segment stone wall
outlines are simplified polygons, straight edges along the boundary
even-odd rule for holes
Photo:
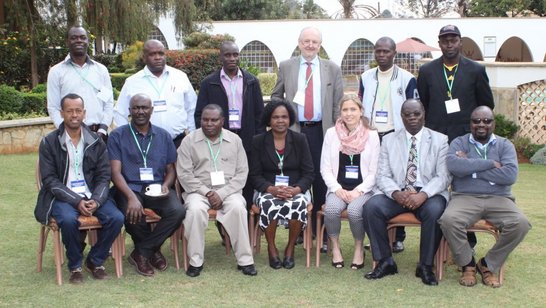
[[[55,128],[49,117],[42,117],[44,118],[25,119],[5,121],[0,121],[0,132],[1,136],[0,141],[0,154],[5,154],[26,153],[37,152],[41,139]]]

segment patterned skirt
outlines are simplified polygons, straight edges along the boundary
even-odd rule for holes
[[[303,223],[303,228],[305,228],[307,221],[307,205],[309,202],[309,197],[305,194],[299,194],[290,199],[286,200],[279,199],[268,193],[259,193],[255,203],[261,208],[260,221],[260,226],[262,230],[265,230],[269,225],[271,221],[283,219],[288,220],[297,219]]]

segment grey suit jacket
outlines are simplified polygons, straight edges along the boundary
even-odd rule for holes
[[[449,202],[448,187],[451,181],[451,175],[447,169],[446,158],[448,147],[447,136],[424,127],[420,146],[418,149],[419,171],[423,186],[420,192],[425,192],[429,198],[440,193]],[[402,190],[405,186],[405,182],[408,158],[409,154],[409,146],[406,139],[406,129],[401,130],[384,136],[382,143],[380,152],[378,172],[376,178],[376,185],[374,193],[383,193],[391,199],[394,191]]]
[[[334,62],[324,59],[319,58],[320,66],[320,71],[322,118],[323,133],[325,134],[327,129],[333,126],[339,115],[339,104],[343,94],[343,84],[341,70]],[[272,93],[271,98],[282,99],[292,102],[292,106],[298,114],[297,104],[293,102],[298,89],[298,80],[300,65],[300,55],[281,62],[278,70],[277,81]],[[300,130],[299,122],[297,122],[290,128],[299,132]]]

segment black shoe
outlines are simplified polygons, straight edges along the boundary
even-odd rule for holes
[[[195,267],[191,265],[189,265],[189,267],[187,271],[186,270],[186,275],[190,277],[195,277],[199,276],[201,271],[202,271],[203,267],[204,266]]]
[[[344,267],[344,261],[336,262],[332,261],[332,263],[331,263],[334,268],[336,268],[340,269]]]
[[[418,265],[416,269],[416,271],[415,276],[421,278],[421,279],[424,284],[434,286],[438,285],[438,282],[432,270],[432,266],[422,265]]]
[[[363,268],[364,266],[364,262],[360,264],[352,263],[350,268],[353,270],[358,270]]]
[[[392,249],[393,253],[398,253],[404,251],[404,245],[402,241],[394,241],[393,244]]]
[[[397,273],[398,273],[396,263],[393,263],[393,265],[389,265],[388,263],[384,261],[380,261],[379,263],[374,270],[370,272],[365,274],[364,277],[367,279],[380,279],[388,275],[393,275]]]
[[[243,266],[238,265],[237,268],[239,270],[241,270],[244,275],[255,276],[257,275],[257,271],[253,263],[249,265]]]
[[[304,240],[303,234],[299,233],[301,234],[297,237],[296,244],[303,244]]]
[[[83,283],[84,280],[81,267],[73,270],[72,269],[71,274],[69,279],[69,283],[74,284],[79,284]]]
[[[283,267],[286,269],[291,269],[295,266],[295,262],[293,257],[289,257],[285,256],[283,262]]]
[[[320,249],[320,252],[323,253],[327,253],[328,251],[328,247],[327,243],[323,243],[323,244]]]
[[[276,269],[280,269],[282,267],[282,263],[279,257],[277,256],[276,256],[269,259],[269,264],[271,268]]]

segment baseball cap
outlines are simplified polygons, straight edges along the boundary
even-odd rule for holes
[[[461,37],[461,34],[458,28],[454,25],[447,25],[443,27],[440,30],[438,37],[441,37],[445,35],[452,34],[456,35],[460,37]]]

